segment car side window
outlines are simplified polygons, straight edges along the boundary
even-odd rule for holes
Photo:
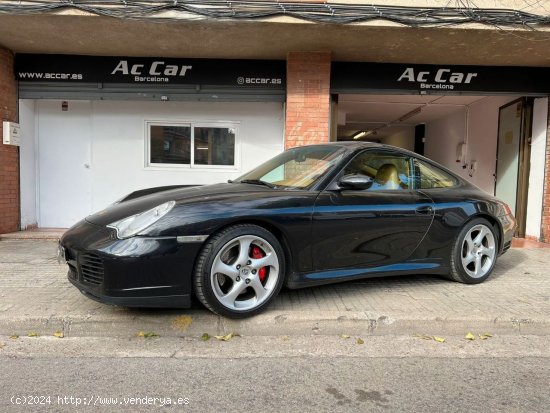
[[[458,185],[458,180],[454,177],[446,172],[434,166],[420,160],[414,158],[415,170],[415,188],[420,189],[450,188]]]
[[[366,151],[359,154],[347,165],[343,172],[344,175],[362,175],[370,177],[373,181],[372,186],[366,191],[389,190],[409,190],[410,178],[409,158],[401,155],[381,152]]]

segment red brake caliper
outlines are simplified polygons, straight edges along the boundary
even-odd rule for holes
[[[253,245],[252,250],[252,254],[251,254],[253,259],[257,259],[261,258],[265,256],[265,253],[258,247]],[[258,272],[259,278],[262,283],[264,282],[266,275],[266,267],[262,267]]]

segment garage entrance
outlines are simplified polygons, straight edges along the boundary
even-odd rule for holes
[[[544,182],[544,159],[548,118],[548,96],[550,89],[547,68],[529,68],[353,63],[333,63],[331,77],[331,91],[334,101],[332,137],[336,140],[361,140],[378,142],[408,149],[424,155],[440,163],[487,192],[497,196],[509,204],[518,219],[518,236],[539,238],[542,201],[541,187],[530,184]],[[537,189],[529,191],[530,186]]]
[[[529,235],[528,231],[536,232],[543,200],[536,191],[529,193],[529,178],[542,179],[544,175],[544,146],[540,152],[531,153],[531,144],[541,145],[539,141],[544,141],[547,122],[547,112],[540,110],[548,106],[548,98],[523,97],[516,95],[404,95],[356,94],[338,94],[337,99],[337,118],[336,139],[340,141],[353,140],[369,141],[396,146],[416,152],[436,161],[487,192],[496,196],[508,203],[517,217],[519,225],[517,236],[522,237]],[[528,210],[535,211],[528,215]]]

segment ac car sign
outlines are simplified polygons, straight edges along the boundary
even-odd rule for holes
[[[115,75],[120,74],[126,76],[131,75],[135,76],[135,81],[161,81],[161,79],[168,82],[168,79],[164,80],[164,77],[171,77],[178,76],[183,77],[186,75],[187,71],[192,69],[192,65],[167,64],[163,61],[154,61],[149,64],[139,63],[132,64],[130,65],[127,60],[120,60],[115,69],[111,73],[111,75]]]
[[[397,80],[399,82],[405,81],[412,82],[416,82],[420,83],[420,88],[427,89],[448,89],[452,90],[456,84],[469,84],[478,76],[478,72],[455,72],[448,68],[441,68],[433,72],[431,71],[417,71],[412,67],[407,67]]]
[[[205,85],[210,87],[225,86],[240,88],[285,90],[286,62],[281,60],[215,59],[152,57],[106,56],[51,55],[17,54],[15,62],[15,72],[17,80],[29,82],[36,81],[101,83],[140,84],[162,83],[166,85],[173,84],[200,86]],[[237,81],[240,78],[244,79],[242,83]]]
[[[387,91],[398,91],[402,93],[414,93],[427,94],[431,92],[456,93],[471,93],[475,94],[492,93],[515,94],[515,93],[545,95],[550,94],[550,67],[477,66],[465,65],[444,65],[400,63],[335,62],[333,61],[331,71],[331,93],[366,93],[370,92],[383,93]]]

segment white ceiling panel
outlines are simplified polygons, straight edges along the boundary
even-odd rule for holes
[[[428,123],[449,115],[457,111],[464,110],[467,106],[487,98],[483,96],[441,95],[385,95],[363,94],[341,94],[339,98],[338,111],[344,113],[347,127],[364,124],[404,123],[409,124]],[[414,115],[401,122],[397,120],[421,107],[420,113]]]
[[[438,96],[430,95],[387,95],[365,94],[339,94],[339,102],[376,102],[399,103],[426,103],[435,99]]]

